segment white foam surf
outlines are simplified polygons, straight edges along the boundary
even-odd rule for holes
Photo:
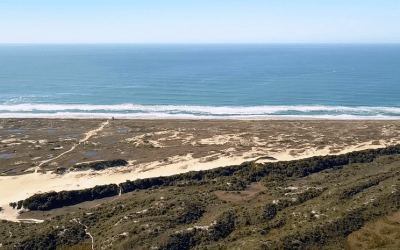
[[[185,114],[168,114],[158,113],[136,114],[101,113],[83,113],[61,112],[55,113],[4,113],[0,114],[0,118],[42,118],[75,119],[108,119],[112,118],[119,119],[277,119],[275,120],[288,119],[292,120],[299,119],[309,120],[316,119],[339,120],[399,120],[400,116],[386,116],[380,115],[372,116],[340,115],[240,115],[222,116],[218,116]]]
[[[128,104],[106,105],[86,105],[70,104],[66,105],[54,104],[19,104],[17,105],[0,105],[0,117],[4,118],[11,117],[27,118],[31,117],[40,118],[61,118],[65,117],[74,118],[108,118],[113,116],[117,118],[134,119],[180,118],[184,119],[203,118],[280,118],[286,117],[305,118],[340,119],[400,119],[400,107],[356,107],[334,106],[269,106],[235,107],[196,106],[164,105],[140,105]]]
[[[191,112],[199,112],[215,114],[255,114],[272,113],[286,111],[298,111],[302,112],[319,111],[341,111],[364,112],[390,112],[400,114],[400,107],[369,107],[363,106],[357,107],[335,106],[253,106],[249,107],[239,106],[236,107],[226,106],[219,107],[215,106],[200,106],[178,105],[143,105],[127,104],[105,105],[68,104],[64,105],[56,104],[18,104],[16,105],[0,105],[0,110],[3,111],[19,112],[40,111],[64,111],[68,110],[85,111],[137,111],[160,112],[170,111]]]

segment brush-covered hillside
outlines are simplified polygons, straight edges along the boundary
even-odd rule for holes
[[[0,249],[58,249],[66,250],[89,249],[255,249],[353,249],[400,248],[400,145],[382,149],[368,150],[343,155],[317,157],[287,162],[266,163],[248,162],[239,165],[171,176],[124,182],[118,185],[100,186],[86,190],[39,194],[11,205],[23,212],[20,217],[44,219],[44,223],[21,223],[0,221]]]

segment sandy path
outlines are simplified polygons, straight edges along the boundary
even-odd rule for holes
[[[23,175],[29,178],[20,178],[16,177],[6,178],[0,178],[0,186],[5,187],[0,195],[0,205],[3,209],[0,213],[0,219],[3,219],[18,222],[40,223],[44,220],[28,219],[17,219],[19,211],[11,208],[8,204],[14,201],[24,199],[38,192],[47,192],[54,189],[55,190],[61,191],[62,189],[56,187],[67,186],[73,186],[72,184],[75,180],[68,180],[67,183],[63,182],[55,175],[47,173],[43,175],[37,172],[43,164],[55,160],[72,151],[79,145],[87,141],[91,137],[103,130],[105,126],[109,124],[109,119],[107,121],[101,124],[99,128],[87,132],[85,138],[82,139],[68,150],[55,157],[45,161],[43,161],[35,168],[35,172],[31,174]],[[50,185],[44,185],[43,181],[48,181],[49,179],[54,180],[49,182]],[[79,183],[75,187],[79,189]],[[15,184],[10,186],[11,182]],[[30,192],[35,189],[34,193]],[[69,190],[67,187],[65,190]]]
[[[105,121],[107,122],[102,123],[100,127],[94,130],[87,132],[85,138],[82,139],[77,143],[71,147],[72,148],[68,150],[53,158],[43,161],[36,167],[35,172],[44,164],[57,159],[64,155],[69,153],[82,143],[86,142],[89,138],[97,134],[97,132],[98,132],[102,131],[107,124],[109,124],[109,120]]]
[[[221,166],[234,165],[240,164],[245,161],[256,160],[259,156],[251,158],[255,151],[251,151],[240,156],[222,157],[212,161],[206,162],[199,159],[193,158],[191,154],[176,157],[172,163],[154,162],[108,169],[101,171],[87,170],[89,171],[70,172],[62,175],[54,174],[50,172],[44,173],[34,173],[17,176],[8,176],[0,177],[0,186],[5,187],[0,194],[0,207],[4,208],[0,215],[0,219],[23,222],[18,219],[18,211],[12,208],[7,204],[25,199],[36,193],[53,191],[74,190],[89,188],[99,185],[104,185],[113,183],[118,184],[127,180],[131,180],[162,176],[167,176],[191,171],[206,170]],[[326,149],[320,150],[311,149],[303,154],[294,156],[287,152],[272,153],[267,156],[276,158],[279,161],[284,161],[293,160],[330,154]],[[384,145],[372,145],[367,143],[363,143],[356,146],[346,148],[335,154],[343,154],[351,151],[384,147]],[[106,126],[109,122],[105,122],[99,128],[88,133],[86,137],[80,141],[85,141]],[[274,160],[261,160],[257,162],[270,162]],[[42,221],[29,220],[29,222],[40,222]]]
[[[92,235],[88,232],[87,231],[88,227],[80,222],[79,219],[73,219],[74,221],[84,226],[85,228],[85,233],[91,238],[92,246],[91,245],[92,249],[93,250],[94,250],[94,239]]]
[[[40,223],[44,222],[44,220],[32,219],[19,219],[19,222],[34,223]]]
[[[83,133],[87,131],[82,139],[78,141],[68,150],[52,158],[37,165],[41,166],[50,161],[57,163],[68,160],[71,155],[78,154],[78,145],[88,142],[91,137],[101,153],[108,159],[119,157],[128,161],[129,165],[98,171],[71,171],[61,175],[50,172],[37,172],[20,175],[0,176],[0,206],[5,210],[0,213],[0,219],[18,221],[18,210],[10,208],[9,203],[25,199],[35,194],[52,191],[75,190],[91,188],[97,185],[116,184],[130,180],[172,175],[192,171],[205,170],[228,165],[236,165],[263,157],[272,157],[279,161],[286,161],[331,154],[342,154],[352,151],[385,147],[400,141],[400,123],[358,122],[348,122],[344,123],[332,122],[254,122],[232,121],[232,123],[220,122],[202,122],[175,121],[157,122],[151,121],[137,122],[133,124],[117,120],[108,120],[101,123],[90,121],[80,123],[75,121],[63,122],[57,125],[64,132],[75,126]],[[155,141],[164,147],[156,149],[149,149],[137,148],[130,141],[133,134],[139,143]],[[21,120],[22,124],[43,127],[42,123],[34,125],[34,121]],[[30,147],[20,147],[21,152],[26,152]],[[271,159],[261,159],[256,162],[271,162]],[[101,131],[103,135],[93,139],[92,137]],[[126,128],[127,131],[115,132],[119,128]],[[41,138],[46,138],[47,134],[40,134]],[[98,128],[92,130],[87,129],[95,126]],[[17,139],[11,136],[8,141]],[[112,143],[108,143],[109,140],[116,140]],[[65,136],[62,132],[57,136]],[[135,157],[130,151],[136,152]],[[70,159],[79,158],[75,155]],[[359,140],[355,136],[364,139]],[[141,157],[147,159],[141,161]],[[40,222],[32,220],[29,222]]]

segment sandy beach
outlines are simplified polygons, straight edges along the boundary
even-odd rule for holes
[[[2,191],[0,195],[0,205],[4,210],[0,215],[0,219],[17,220],[17,211],[10,208],[8,204],[28,197],[36,193],[54,191],[82,189],[104,184],[116,183],[143,178],[171,175],[190,171],[203,170],[223,166],[239,164],[245,161],[285,161],[330,154],[339,154],[366,149],[380,148],[400,143],[400,121],[364,121],[304,120],[112,120],[99,120],[27,119],[0,119],[0,187]],[[127,164],[98,171],[90,169],[79,169],[80,165],[92,162],[108,161],[122,158]]]

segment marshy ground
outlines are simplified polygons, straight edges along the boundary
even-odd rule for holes
[[[62,168],[72,172],[79,163],[123,159],[129,164],[113,169],[129,176],[133,173],[161,173],[159,171],[193,170],[195,164],[223,163],[233,159],[247,163],[231,168],[236,170],[228,174],[221,170],[205,172],[201,178],[191,180],[188,175],[182,179],[177,175],[176,180],[166,185],[155,185],[109,197],[43,211],[20,211],[19,220],[30,219],[45,220],[41,223],[25,223],[0,220],[0,249],[249,249],[400,249],[400,154],[376,155],[364,151],[346,164],[323,165],[324,158],[305,159],[279,165],[280,160],[286,161],[310,157],[315,155],[338,154],[370,148],[378,148],[398,143],[400,138],[400,121],[314,121],[182,120],[141,120],[137,121],[125,120],[93,120],[2,119],[0,125],[2,189],[7,190],[6,181],[19,180],[24,176],[45,176],[44,172],[54,171],[50,178],[66,179],[68,172],[55,172]],[[108,170],[91,170],[81,172],[100,176]],[[254,161],[259,157],[272,157],[265,160]],[[307,165],[320,166],[309,171]],[[99,130],[88,137],[88,131]],[[9,196],[9,202],[19,201]],[[55,158],[47,163],[42,160]],[[79,181],[79,177],[67,181]],[[167,168],[175,164],[178,168]]]
[[[273,120],[111,120],[102,129],[71,151],[52,161],[52,159],[69,150],[81,140],[85,138],[88,132],[98,128],[106,121],[96,120],[30,119],[0,119],[0,175],[18,175],[34,172],[40,164],[39,172],[53,171],[59,168],[67,168],[83,162],[117,159],[123,159],[129,161],[132,168],[148,171],[155,169],[164,169],[168,173],[168,165],[186,161],[180,168],[189,170],[195,164],[215,162],[216,166],[221,166],[225,163],[220,159],[226,159],[228,164],[230,159],[236,159],[236,164],[244,160],[267,155],[280,160],[290,160],[318,155],[337,154],[361,149],[382,147],[400,143],[400,121],[351,121],[305,120],[300,121],[284,120],[279,121]]]

